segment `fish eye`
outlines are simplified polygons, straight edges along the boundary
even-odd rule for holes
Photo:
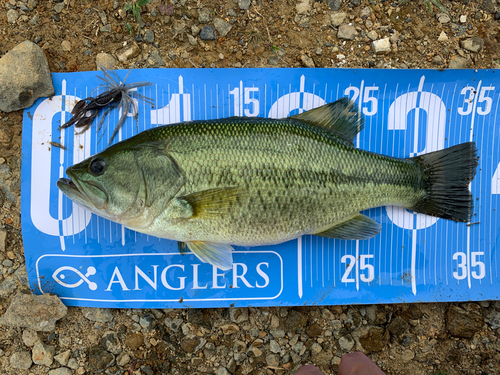
[[[97,176],[97,175],[101,175],[104,171],[105,167],[105,163],[103,159],[97,158],[93,160],[92,160],[89,166],[89,169],[90,173]]]

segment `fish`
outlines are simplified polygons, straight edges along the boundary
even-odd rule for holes
[[[344,97],[334,102],[282,119],[251,117],[233,117],[211,120],[197,120],[152,128],[120,142],[67,169],[67,178],[58,179],[57,185],[62,192],[75,202],[100,216],[139,232],[184,243],[200,260],[224,270],[231,269],[233,246],[259,246],[279,244],[307,234],[346,240],[366,240],[380,233],[381,225],[360,212],[372,208],[387,205],[395,205],[417,212],[459,222],[469,222],[473,211],[473,199],[468,187],[475,175],[478,163],[477,148],[473,141],[410,158],[397,158],[367,151],[354,147],[354,139],[364,126],[364,120],[355,103]]]

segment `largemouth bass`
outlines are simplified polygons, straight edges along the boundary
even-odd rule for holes
[[[380,224],[358,212],[383,205],[396,205],[422,213],[456,221],[470,221],[473,202],[468,186],[475,176],[478,158],[475,144],[471,142],[412,158],[402,159],[369,152],[354,147],[353,140],[363,127],[363,119],[359,117],[355,104],[344,98],[309,111],[283,119],[234,117],[207,121],[194,121],[153,128],[121,142],[67,169],[69,179],[61,178],[56,184],[69,198],[98,215],[142,233],[186,243],[190,250],[202,260],[225,270],[232,268],[232,245],[251,246],[278,244],[309,233],[324,237],[352,240],[372,238],[381,230]]]

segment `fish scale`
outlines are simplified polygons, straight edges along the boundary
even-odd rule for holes
[[[345,98],[336,102],[284,119],[245,118],[235,117],[217,120],[188,122],[150,129],[115,145],[67,170],[67,174],[73,180],[60,179],[58,185],[70,198],[99,215],[146,234],[184,242],[202,260],[223,269],[232,268],[231,245],[248,246],[269,245],[284,242],[306,234],[316,234],[327,238],[356,239],[369,239],[380,231],[380,224],[358,212],[383,205],[397,205],[420,212],[458,221],[469,220],[472,210],[472,198],[467,186],[474,176],[477,164],[477,151],[473,142],[408,159],[393,158],[355,148],[352,141],[363,124],[354,105]]]

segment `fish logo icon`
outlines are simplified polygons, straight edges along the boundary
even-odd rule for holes
[[[87,268],[87,272],[84,274],[77,269],[73,267],[68,266],[64,266],[58,268],[52,275],[53,279],[59,284],[67,288],[75,288],[79,286],[84,282],[87,283],[90,290],[97,290],[97,284],[89,280],[88,277],[93,275],[96,273],[96,269],[91,266]],[[63,281],[67,276],[62,271],[70,271],[74,273],[80,277],[80,280],[74,283],[70,284]]]

